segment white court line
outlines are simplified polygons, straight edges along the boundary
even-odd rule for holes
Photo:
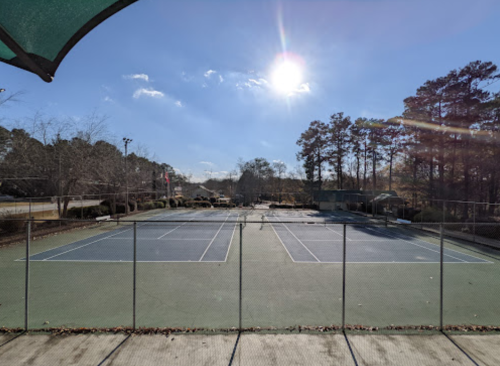
[[[440,262],[406,262],[408,261],[400,262],[395,261],[391,262],[354,262],[346,261],[347,264],[420,264],[440,264]],[[300,264],[304,263],[309,264],[314,264],[318,265],[323,264],[342,264],[342,261],[336,262],[327,261],[323,262],[303,261],[295,261],[295,263]],[[443,262],[447,265],[451,265],[456,264],[454,265],[475,264],[494,264],[491,262]]]
[[[215,240],[217,236],[228,219],[230,215],[230,213],[229,213],[225,220],[222,224],[217,232],[207,247],[203,253],[200,259],[199,258],[199,262],[201,262],[207,252],[212,244]]]
[[[343,237],[343,235],[337,232],[332,229],[331,229],[327,226],[325,226],[325,228],[337,234],[342,237]],[[351,239],[347,237],[347,236],[346,234],[346,238],[348,241],[352,241]]]
[[[211,239],[203,239],[197,238],[189,239],[185,239],[175,238],[177,239],[166,238],[161,241],[177,240],[184,241],[208,241]],[[137,238],[138,241],[157,241],[160,239],[154,238]],[[133,240],[133,238],[126,239],[122,238],[109,238],[109,240]]]
[[[189,220],[185,222],[181,225],[180,225],[177,227],[173,229],[161,236],[156,239],[160,239],[172,232],[181,227],[185,225],[189,222],[195,219],[195,217],[194,217]]]
[[[342,242],[342,240],[309,240],[303,239],[304,242]],[[351,241],[360,242],[386,242],[391,241],[391,239],[385,240],[358,240],[354,239]],[[397,239],[393,241],[397,241],[399,239]]]
[[[106,239],[110,238],[119,234],[121,234],[131,230],[133,230],[133,225],[131,228],[124,230],[114,234],[94,241],[78,247],[72,249],[55,255],[44,259],[41,261],[46,261],[53,258],[72,251],[76,250],[103,240]],[[147,224],[145,221],[142,225],[138,225],[137,227],[143,226]],[[59,247],[61,247],[72,244],[74,243],[69,243],[71,244],[66,244]],[[58,248],[54,248],[46,251],[44,251],[47,252],[51,250],[57,249]],[[34,254],[37,255],[45,252],[40,253]],[[116,229],[119,230],[121,229]]]
[[[280,237],[277,233],[271,221],[269,221],[269,219],[266,215],[266,220],[270,223],[272,228],[279,240],[283,246],[285,250],[288,254],[292,262],[296,263],[296,262],[291,255],[287,248],[284,244]],[[313,262],[311,263],[315,263],[317,262]]]
[[[134,263],[130,260],[52,260],[58,262],[70,262],[93,263]],[[351,264],[440,264],[440,262],[393,262],[351,262],[347,261],[346,263]],[[137,263],[224,263],[227,261],[206,261],[200,262],[196,260],[195,261],[189,260],[183,261],[137,261]],[[329,261],[325,262],[301,261],[295,261],[292,259],[293,262],[299,264],[314,264],[318,265],[325,264],[341,264],[344,262],[333,262]],[[476,264],[493,264],[493,262],[443,262],[447,265],[451,265]],[[30,262],[43,262],[44,260],[36,259],[38,260],[30,260]],[[25,261],[19,259],[15,261]]]
[[[284,223],[281,223],[294,237],[313,257],[319,262],[321,261],[309,250],[309,248],[298,238],[297,237]],[[278,218],[277,218],[278,220],[280,219]]]
[[[158,240],[162,238],[172,232],[176,230],[182,226],[185,224],[181,225],[180,225],[164,234],[157,238],[156,240]]]
[[[383,232],[378,231],[372,228],[368,228],[366,229],[371,230],[384,235],[395,238],[401,241],[423,248],[436,253],[440,254],[440,251],[437,251],[415,243],[410,242],[410,241],[399,238],[393,235],[388,234]],[[461,259],[444,253],[442,254],[447,256],[467,263],[467,261]]]
[[[239,216],[239,214],[237,214],[237,219],[235,223],[235,227],[234,227],[233,231],[226,254],[224,262],[227,262],[228,255],[231,247],[234,236],[238,222]]]
[[[73,243],[63,244],[57,247],[56,247],[37,253],[30,255],[33,256],[38,255],[64,247],[75,243],[74,241]],[[96,235],[88,237],[90,238],[81,239],[80,241],[84,240],[97,236],[101,235],[103,234],[98,234]],[[131,230],[133,229],[132,225],[131,224],[131,228],[120,232],[121,233]],[[111,232],[118,230],[122,230],[125,226],[124,227],[112,230]],[[172,213],[165,216],[170,216],[175,214],[177,213]],[[124,240],[122,239],[112,238],[118,240]],[[111,238],[109,235],[107,238]],[[148,220],[151,221],[156,221],[154,220]],[[158,216],[157,214],[156,216],[152,216],[154,217]],[[40,260],[38,261],[42,261],[44,260]],[[115,233],[113,236],[116,235]],[[143,225],[138,225],[141,226]]]
[[[460,254],[469,256],[480,260],[485,261],[492,263],[494,263],[475,256],[474,255],[466,254],[456,250],[448,248],[444,248],[448,251],[452,251]],[[439,247],[439,245],[431,243],[421,239],[417,238],[413,238],[410,236],[406,234],[402,233],[398,234],[401,235],[405,237],[423,242],[434,246]],[[469,262],[472,263],[476,263],[474,262]],[[467,251],[467,248],[463,248],[466,249]]]
[[[116,235],[118,235],[128,231],[132,230],[132,228],[114,234],[107,237],[102,238],[91,242],[83,245],[66,251],[55,255],[44,259],[41,261],[45,261],[50,259],[75,250],[92,244],[98,242]]]
[[[91,263],[133,263],[133,261],[127,260],[68,260],[64,259],[62,260],[51,260],[54,262],[70,262]],[[172,261],[142,261],[138,260],[137,263],[224,263],[224,261],[206,261],[200,262],[197,260]],[[45,260],[30,260],[30,262],[42,262]],[[20,261],[19,259],[15,261]]]

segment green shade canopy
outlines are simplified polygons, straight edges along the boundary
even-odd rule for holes
[[[0,61],[35,73],[47,82],[51,81],[59,65],[74,45],[95,27],[109,17],[137,0],[0,0]]]

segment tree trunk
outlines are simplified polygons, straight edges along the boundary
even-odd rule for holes
[[[434,199],[434,163],[432,153],[432,147],[431,150],[431,156],[429,160],[429,197],[431,200]]]
[[[394,155],[391,151],[390,155],[390,159],[389,164],[390,162],[389,171],[389,189],[391,192],[392,188],[392,173],[393,159],[393,155]]]
[[[357,155],[356,158],[356,186],[358,191],[360,188],[360,173],[359,175],[360,169],[360,162],[359,155]]]

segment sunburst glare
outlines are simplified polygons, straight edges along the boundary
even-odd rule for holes
[[[302,70],[301,66],[297,63],[290,60],[283,60],[278,62],[274,69],[272,73],[272,82],[273,86],[277,92],[288,95],[293,92],[299,88],[302,82]]]

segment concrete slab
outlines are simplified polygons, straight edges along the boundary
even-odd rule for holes
[[[11,341],[19,335],[14,333],[12,334],[0,334],[0,347],[4,346],[5,345],[9,342]]]
[[[74,365],[83,366],[90,365],[94,366],[99,364],[127,337],[123,335],[79,335],[61,336],[39,335],[23,335],[0,347],[0,365],[13,365],[20,366],[24,365],[35,366],[65,366]]]
[[[355,356],[359,365],[368,366],[382,366],[395,365],[399,366],[403,365],[408,366],[433,366],[438,365],[442,366],[451,365],[455,366],[464,365],[470,366],[472,363],[455,345],[443,335],[348,335],[349,340]]]
[[[132,336],[105,361],[101,366],[126,366],[139,365],[143,366],[166,365],[172,366],[189,365],[228,365],[236,342],[237,337],[236,333],[231,335],[170,335]]]
[[[500,365],[500,335],[450,335],[451,338],[480,365],[491,366]]]
[[[343,334],[316,335],[298,334],[242,334],[232,365],[243,366],[257,365],[261,366],[282,365],[284,366],[301,365],[330,365],[355,366]]]

